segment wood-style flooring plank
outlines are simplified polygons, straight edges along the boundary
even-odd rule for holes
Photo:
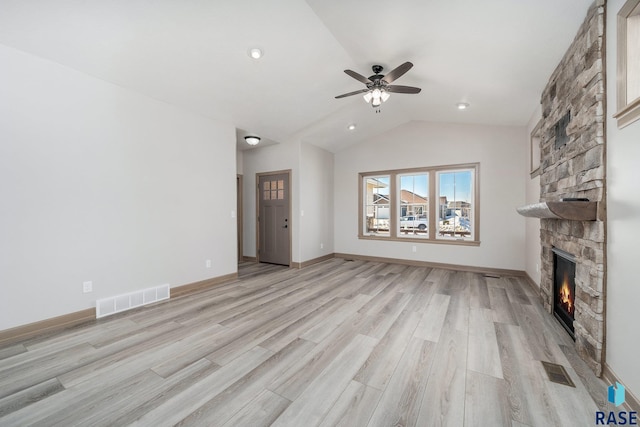
[[[287,373],[281,376],[270,384],[268,388],[276,393],[293,401],[298,398],[303,391],[307,389],[312,382],[325,371],[326,367],[332,363],[336,355],[352,342],[359,333],[360,328],[370,320],[366,316],[360,315],[356,312],[339,325],[309,353],[294,363]]]
[[[379,340],[363,335],[356,335],[334,358],[321,374],[314,379],[300,396],[294,400],[280,416],[274,421],[273,426],[307,426],[319,424],[349,384],[354,375],[358,371]]]
[[[466,334],[450,325],[445,327],[442,337],[436,345],[432,363],[423,369],[428,369],[429,373],[428,382],[422,400],[416,426],[463,426],[465,400],[467,349],[468,338]]]
[[[356,381],[351,382],[327,414],[320,424],[321,427],[342,427],[365,426],[368,422],[378,403],[382,394],[381,391],[364,385]]]
[[[50,397],[55,394],[64,390],[64,386],[55,378],[54,378],[38,383],[30,387],[0,399],[0,418],[12,412],[19,410],[36,402]]]
[[[465,425],[470,426],[507,426],[511,424],[510,410],[507,397],[506,386],[504,380],[472,371],[467,372],[467,378],[465,402]]]
[[[450,295],[434,294],[422,317],[422,318],[414,333],[417,338],[437,342],[439,339],[446,316],[449,309]]]
[[[270,357],[273,352],[257,347],[240,356],[230,363],[202,378],[187,389],[167,400],[143,415],[132,424],[141,426],[158,425],[174,425],[196,410]]]
[[[292,402],[268,390],[264,390],[221,427],[237,427],[241,426],[262,427],[271,426],[273,423]]]
[[[413,337],[406,349],[405,352],[381,397],[380,401],[369,422],[368,426],[416,426],[423,396],[429,376],[427,369],[432,361],[435,346],[433,342],[423,340]]]
[[[518,321],[510,300],[507,295],[507,291],[505,289],[497,287],[489,287],[489,295],[492,309],[494,314],[493,318],[494,322],[518,325]]]
[[[469,370],[502,379],[503,375],[495,329],[492,317],[492,311],[488,309],[482,308],[470,307],[470,313],[468,351],[468,363],[467,367]]]
[[[272,356],[242,377],[233,384],[184,418],[178,425],[183,426],[192,426],[222,424],[229,420],[245,406],[249,404],[269,383],[287,371],[293,363],[313,349],[317,345],[303,339],[298,339]]]
[[[379,390],[384,390],[387,385],[406,349],[421,318],[420,313],[409,311],[404,311],[396,320],[396,321],[381,339],[354,378],[356,381]]]

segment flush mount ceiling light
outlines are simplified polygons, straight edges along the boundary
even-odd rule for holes
[[[249,56],[254,59],[259,59],[262,57],[263,53],[260,48],[251,48],[249,51]]]
[[[347,128],[349,129],[347,130],[353,130],[357,127],[356,126],[355,124],[349,124]]]
[[[456,104],[457,109],[461,110],[465,110],[469,108],[470,106],[470,104],[468,103],[460,102]]]
[[[245,136],[244,138],[247,143],[252,146],[253,146],[257,145],[260,141],[261,140],[260,137],[254,136]]]

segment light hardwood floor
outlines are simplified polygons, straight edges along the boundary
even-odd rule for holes
[[[594,376],[575,353],[571,339],[539,303],[537,297],[521,277],[489,277],[482,274],[340,259],[334,259],[300,270],[249,262],[240,267],[238,280],[198,293],[46,336],[31,339],[0,348],[0,426],[102,426],[140,425],[145,426],[316,426],[595,426],[595,411],[612,409],[606,401],[606,385]],[[541,360],[564,365],[577,388],[549,382]]]

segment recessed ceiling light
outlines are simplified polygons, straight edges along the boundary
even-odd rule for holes
[[[348,130],[354,130],[356,127],[356,125],[354,124],[349,124],[348,126]]]
[[[259,59],[261,58],[263,54],[260,48],[251,48],[249,51],[249,56],[254,59]]]
[[[469,108],[470,104],[462,102],[458,103],[456,105],[459,110],[464,110]]]

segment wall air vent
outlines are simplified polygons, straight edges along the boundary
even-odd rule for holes
[[[114,314],[162,300],[169,299],[170,295],[170,284],[166,284],[155,287],[102,299],[96,300],[96,318],[99,318]]]

